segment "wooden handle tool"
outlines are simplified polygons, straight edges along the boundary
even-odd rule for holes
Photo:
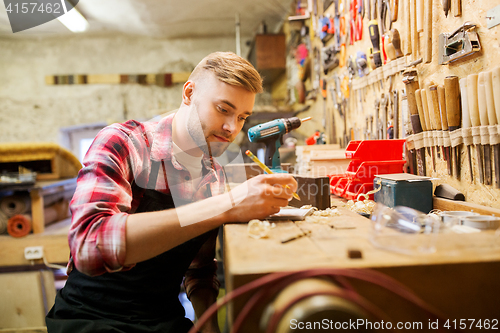
[[[462,128],[471,128],[471,119],[469,111],[468,92],[467,81],[468,83],[468,78],[463,78],[459,80],[460,91],[461,93],[462,124]],[[468,162],[469,166],[470,178],[471,183],[474,183],[474,178],[471,153],[471,145],[468,145],[467,148]]]
[[[491,125],[497,124],[497,116],[495,110],[494,96],[492,80],[492,72],[490,71],[484,73],[484,85],[486,102],[488,118],[488,124]]]
[[[462,14],[462,4],[461,0],[453,0],[452,7],[454,12],[454,16],[457,17],[461,16]]]
[[[461,116],[460,111],[460,101],[459,80],[457,76],[449,76],[444,79],[444,86],[446,98],[446,109],[448,125],[450,131],[454,131],[460,127]]]
[[[423,131],[427,131],[428,130],[426,125],[423,107],[422,102],[422,98],[421,93],[422,89],[419,89],[415,91],[415,93],[416,103],[419,116],[419,117],[421,120],[421,126]]]
[[[468,101],[469,103],[469,113],[471,118],[471,122],[472,126],[481,126],[481,121],[479,108],[478,97],[478,74],[470,74],[467,78]],[[476,150],[478,167],[479,171],[479,177],[480,183],[484,184],[484,172],[483,155],[482,148],[480,144],[475,145]]]
[[[443,131],[447,131],[449,128],[448,120],[447,115],[446,100],[445,93],[445,89],[443,85],[438,85],[437,88],[439,103],[440,115],[441,119],[442,129]]]
[[[471,74],[467,76],[467,94],[468,104],[469,108],[468,109],[472,126],[480,126],[481,124],[479,115],[478,102],[478,74]]]
[[[417,60],[418,56],[418,38],[417,23],[416,2],[419,0],[410,0],[411,22],[411,39],[412,55],[412,59],[413,61]]]
[[[496,122],[491,125],[496,125],[500,123],[500,67],[496,67],[496,68],[492,70],[492,87],[494,100],[494,104],[496,117]],[[500,187],[500,145],[498,144],[493,146],[494,158],[495,182],[495,186],[498,190]]]
[[[392,13],[392,19],[391,17],[392,22],[396,22],[398,18],[398,10],[399,0],[393,0],[392,3],[391,9]]]
[[[429,112],[432,118],[431,117],[433,124],[433,128],[437,130],[442,130],[441,118],[439,104],[439,100],[437,88],[437,85],[433,85],[429,87],[430,98],[431,104],[429,104]],[[429,95],[428,98],[429,100]]]
[[[486,126],[490,125],[489,120],[489,112],[487,102],[486,90],[487,76],[487,72],[481,72],[478,76],[478,105],[480,121],[482,126]],[[491,150],[489,144],[481,145],[483,150],[483,156],[484,178],[484,184],[491,185],[492,180],[491,157]],[[494,115],[496,120],[496,115],[494,114],[494,110],[492,110]],[[479,159],[479,153],[478,156]]]
[[[498,123],[500,123],[500,67],[497,67],[492,70],[492,87],[493,91],[496,116]]]
[[[481,72],[478,74],[477,89],[478,106],[480,123],[481,126],[485,126],[489,125],[488,114],[487,104],[486,101],[485,78],[485,72]]]
[[[402,57],[403,55],[403,53],[401,49],[401,43],[399,31],[396,29],[392,29],[390,32],[390,41],[395,51],[395,57],[398,58]]]
[[[411,7],[415,0],[407,0],[404,2],[405,24],[405,35],[406,37],[404,41],[405,51],[405,55],[409,55],[412,54],[412,25],[413,27],[412,17],[413,9],[412,11]]]
[[[460,126],[460,102],[459,85],[459,81],[457,76],[449,76],[444,79],[444,89],[446,109],[446,114],[448,122],[448,127],[450,132],[457,130]],[[455,170],[450,172],[455,176],[456,179],[460,179],[461,175],[461,158],[460,154],[461,150],[458,146],[451,148],[450,167],[451,168],[452,159],[454,160],[454,164]]]
[[[425,88],[422,88],[421,91],[422,106],[424,114],[424,118],[426,125],[426,127],[428,131],[432,130],[432,127],[429,115],[429,110],[428,103],[427,92]]]
[[[432,6],[432,0],[425,0],[425,8],[424,13],[425,17],[424,28],[424,46],[425,50],[424,57],[424,62],[429,64],[432,60],[432,23],[433,19]]]

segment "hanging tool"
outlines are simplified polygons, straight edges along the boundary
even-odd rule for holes
[[[469,109],[469,113],[471,121],[471,125],[478,128],[481,124],[479,111],[478,100],[478,74],[471,74],[467,76],[467,90]],[[482,148],[480,142],[480,137],[478,141],[474,142],[476,149],[478,167],[479,171],[480,183],[484,185],[484,169]]]
[[[430,85],[429,88],[427,97],[429,102],[429,113],[431,120],[433,130],[437,131],[438,136],[442,134],[438,131],[442,131],[441,117],[440,114],[438,94],[437,89],[437,85]],[[440,147],[436,144],[436,149],[438,153],[438,159],[440,156]]]
[[[382,93],[380,101],[380,110],[381,116],[379,119],[380,124],[380,128],[379,139],[388,139],[388,135],[387,131],[388,125],[387,109],[389,100],[389,98],[386,94]]]
[[[471,127],[471,120],[469,110],[468,95],[467,78],[461,78],[459,82],[461,97],[462,121],[462,128],[466,129]],[[471,180],[471,183],[473,183],[474,179],[472,161],[471,145],[467,144],[468,161]]]
[[[394,132],[394,139],[398,139],[400,138],[399,129],[399,94],[398,90],[394,90],[393,93],[393,111],[394,117],[393,115],[394,122],[393,120]]]
[[[461,0],[453,0],[452,9],[453,7],[454,12],[454,16],[457,17],[461,16],[462,12],[462,5]]]
[[[438,63],[444,65],[462,58],[481,50],[481,46],[479,41],[478,34],[472,30],[476,28],[476,24],[470,22],[466,22],[452,33],[442,33],[439,35],[438,46]]]
[[[417,70],[410,69],[403,72],[403,82],[405,85],[408,104],[412,126],[413,132],[414,134],[418,134],[422,132],[422,128],[421,124],[422,120],[419,116],[416,102],[415,91],[418,90],[419,86],[417,75]],[[417,164],[418,174],[422,176],[426,175],[425,148],[423,147],[418,149],[417,154],[417,158],[418,162]]]
[[[449,127],[447,113],[448,111],[446,107],[446,102],[445,89],[443,85],[438,85],[438,92],[439,106],[441,118],[441,122],[443,134],[443,138],[449,137]],[[452,157],[450,153],[450,146],[446,146],[443,141],[443,147],[445,159],[447,163],[447,167],[448,175],[452,176]]]
[[[368,26],[369,31],[370,39],[373,46],[373,58],[375,66],[375,68],[382,66],[382,62],[380,46],[380,37],[378,24],[376,18],[375,11],[376,13],[376,6],[374,2],[373,7],[373,12],[372,19],[369,23],[369,28]]]
[[[392,22],[396,22],[398,18],[398,9],[399,0],[392,0],[392,6],[391,4],[392,11],[392,15],[391,20]]]
[[[445,17],[447,17],[450,7],[450,1],[452,0],[443,0],[442,2],[444,13],[445,11]]]
[[[421,92],[422,102],[427,130],[431,132],[435,129],[433,125],[433,121],[431,113],[431,109],[429,106],[430,96],[430,92],[428,95],[428,89],[422,87]],[[434,151],[434,146],[427,147],[427,148],[429,152],[430,150],[430,154],[432,158],[432,162],[433,170],[434,172],[436,169],[436,163]]]
[[[417,59],[419,55],[419,49],[418,45],[419,37],[417,27],[417,2],[420,0],[410,0],[411,25],[411,41],[412,59],[413,61],[417,60]]]
[[[447,76],[444,80],[444,86],[446,98],[446,108],[449,132],[452,132],[460,128],[461,115],[460,114],[460,95],[459,80],[457,76]],[[453,173],[456,179],[460,179],[460,172],[461,160],[460,155],[459,146],[452,147],[452,158],[455,163],[455,170]]]
[[[478,89],[477,93],[478,97],[478,106],[481,126],[487,126],[490,124],[489,119],[489,111],[487,103],[486,88],[486,72],[481,72],[478,76]],[[488,144],[482,144],[484,161],[483,162],[484,168],[484,175],[485,185],[491,185],[492,178],[491,161],[491,148],[489,142]],[[494,110],[492,110],[493,115],[496,122],[496,116]],[[490,89],[492,89],[491,84],[491,79],[490,82]]]
[[[497,123],[492,125],[496,125],[500,124],[500,67],[497,67],[492,70],[492,86],[493,90],[494,102],[496,117]],[[498,190],[500,187],[500,144],[496,144],[493,146],[494,158],[495,182],[495,186]]]
[[[424,13],[425,17],[424,24],[424,47],[425,51],[424,56],[424,62],[429,64],[432,60],[432,23],[433,19],[432,8],[432,0],[425,0],[425,6]]]

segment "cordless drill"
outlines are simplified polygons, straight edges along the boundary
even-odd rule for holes
[[[264,164],[270,168],[273,173],[285,172],[281,168],[279,149],[283,143],[283,136],[287,133],[294,129],[296,129],[301,126],[302,122],[312,119],[311,117],[300,119],[297,117],[292,117],[290,118],[283,118],[270,121],[263,124],[256,125],[248,130],[248,135],[250,142],[263,142],[266,146],[265,159]]]

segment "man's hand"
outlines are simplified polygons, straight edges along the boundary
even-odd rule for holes
[[[234,202],[234,207],[227,212],[228,216],[228,221],[237,222],[247,222],[252,219],[261,219],[280,211],[280,207],[285,207],[292,198],[292,194],[297,190],[297,183],[291,174],[273,174],[271,175],[260,175],[252,178],[232,190],[229,194],[232,198]],[[288,185],[290,189],[283,187]]]

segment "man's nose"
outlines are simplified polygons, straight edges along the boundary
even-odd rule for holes
[[[237,130],[237,122],[236,120],[232,118],[227,118],[223,125],[223,130],[232,134],[234,134]]]

